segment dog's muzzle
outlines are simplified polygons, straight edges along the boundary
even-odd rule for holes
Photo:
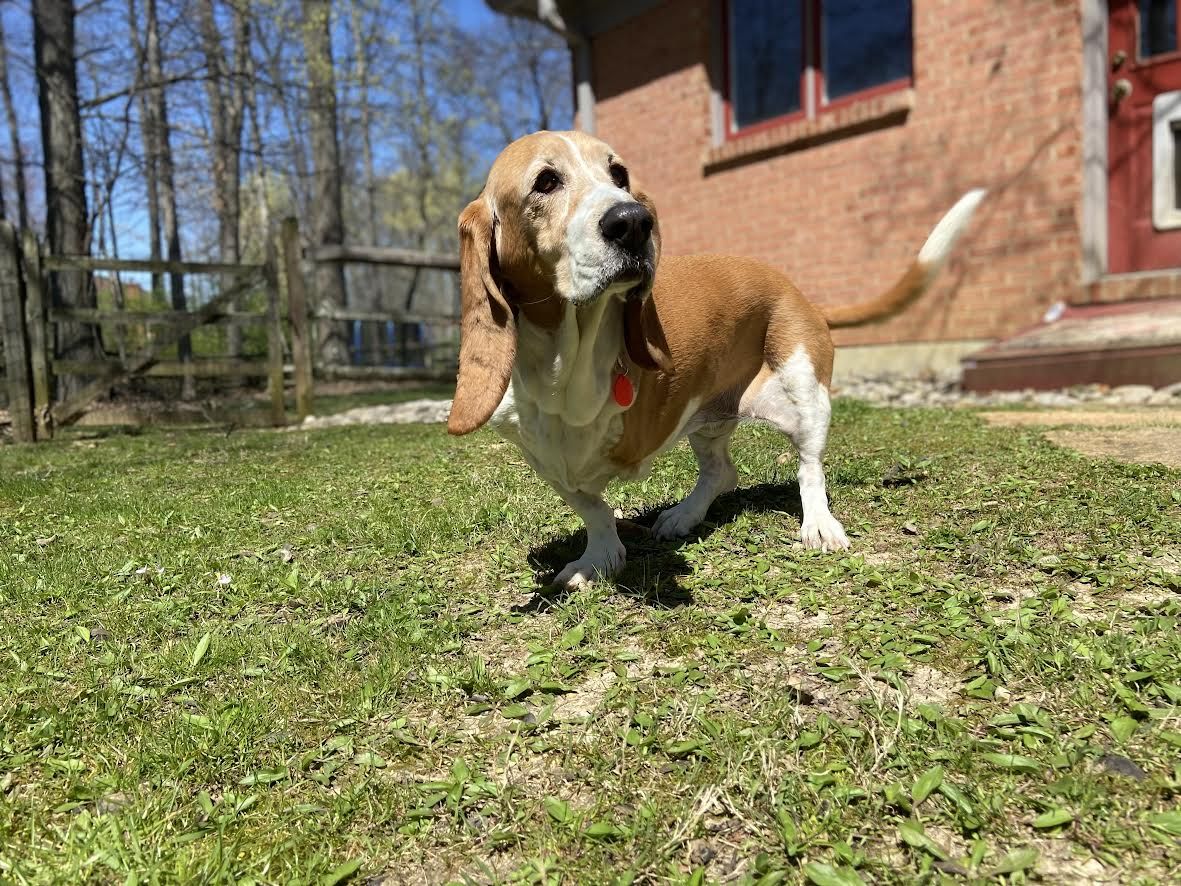
[[[649,286],[654,275],[654,258],[651,235],[654,225],[653,215],[641,204],[633,201],[616,203],[604,213],[599,222],[599,228],[603,239],[611,248],[603,267],[603,285],[608,286],[621,283],[635,284],[638,290]]]
[[[599,228],[604,240],[620,249],[625,253],[638,259],[646,258],[647,249],[654,223],[653,215],[641,204],[633,201],[617,203],[605,212],[599,222]]]

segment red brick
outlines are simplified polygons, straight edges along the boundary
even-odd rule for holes
[[[594,39],[597,131],[630,163],[636,179],[656,200],[667,253],[718,252],[757,256],[791,274],[808,296],[824,305],[851,302],[875,293],[902,271],[943,211],[966,189],[983,185],[993,190],[944,276],[919,305],[879,328],[842,333],[843,343],[990,337],[1014,331],[1036,321],[1050,302],[1082,298],[1080,275],[1082,33],[1077,3],[914,0],[914,104],[904,123],[706,172],[708,158],[743,153],[746,144],[771,144],[770,134],[739,137],[714,150],[710,138],[708,73],[710,0],[671,0]],[[801,123],[816,132],[830,124],[823,119]],[[846,115],[858,120],[869,108],[849,107]]]

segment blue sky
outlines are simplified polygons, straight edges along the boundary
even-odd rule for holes
[[[43,188],[40,172],[39,121],[35,84],[31,69],[32,45],[29,0],[0,0],[0,15],[3,19],[9,54],[9,72],[21,122],[20,131],[28,170],[31,205],[35,220],[40,224]],[[118,212],[120,251],[126,255],[146,252],[146,212],[142,207],[141,187],[134,169],[126,173],[128,180]],[[79,44],[106,42],[108,33],[121,40],[127,31],[126,0],[108,0],[90,6],[87,12],[79,18]],[[442,0],[465,30],[477,30],[495,17],[482,0]],[[11,190],[11,169],[5,169],[5,199],[13,204],[9,215],[15,215],[15,200]],[[80,72],[80,89],[84,97],[97,88],[92,80],[83,80],[84,74]],[[139,129],[135,125],[131,137],[130,151],[139,152]],[[0,146],[0,158],[9,156],[8,140],[4,132]],[[109,110],[113,114],[122,112],[123,103],[114,103]],[[88,169],[88,177],[95,171]]]
[[[482,0],[451,0],[451,4],[461,24],[467,27],[474,27],[491,20],[494,15]]]

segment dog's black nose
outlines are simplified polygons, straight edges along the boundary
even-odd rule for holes
[[[609,243],[615,243],[630,253],[638,254],[648,242],[654,223],[653,215],[641,204],[633,201],[616,204],[604,213],[599,224],[602,235]]]

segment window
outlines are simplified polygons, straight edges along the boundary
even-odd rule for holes
[[[1140,40],[1140,57],[1145,58],[1177,51],[1177,0],[1139,0]]]
[[[912,73],[911,0],[729,0],[727,22],[729,129],[731,133],[781,117],[802,113],[810,117],[832,103],[870,90],[909,85]]]

